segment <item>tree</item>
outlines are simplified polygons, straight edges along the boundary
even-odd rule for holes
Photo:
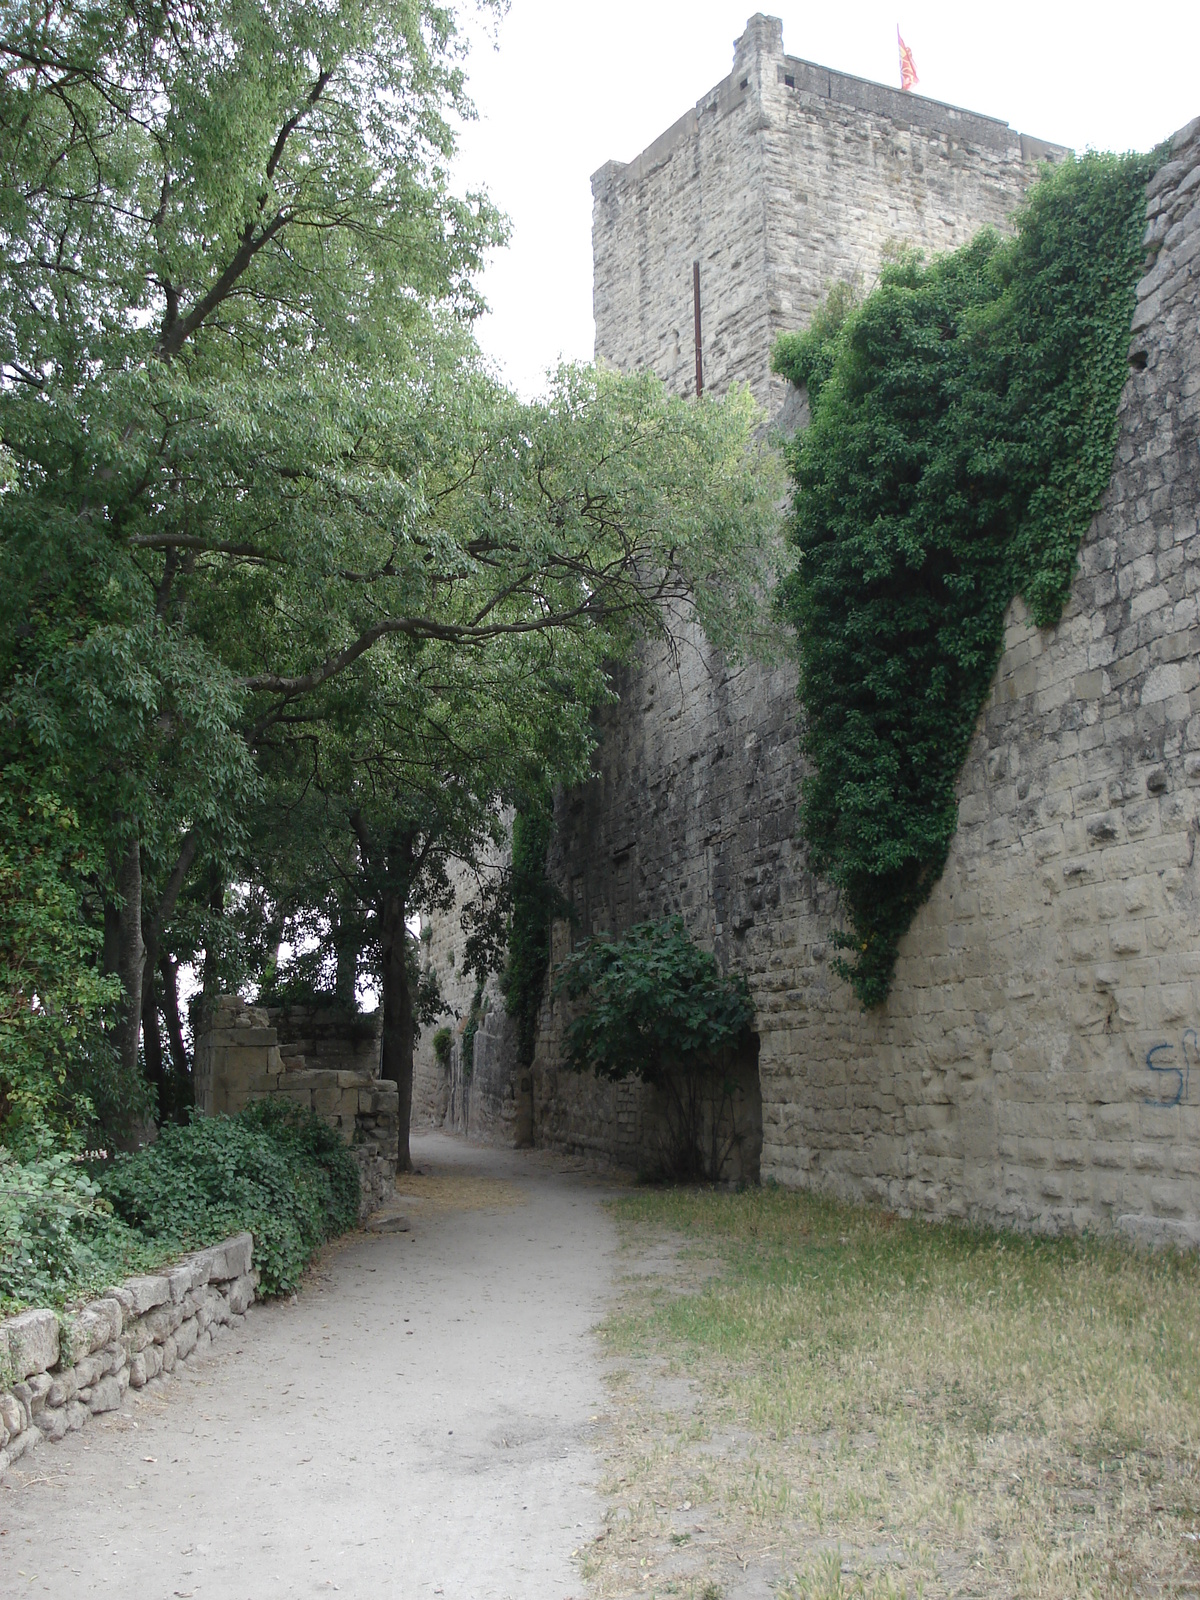
[[[662,1092],[668,1111],[667,1161],[673,1177],[718,1179],[737,1136],[730,1071],[737,1054],[750,1043],[754,1012],[745,977],[722,974],[714,957],[695,946],[679,917],[634,926],[618,939],[598,938],[587,941],[560,963],[552,993],[582,1004],[565,1029],[566,1064],[615,1081],[633,1075]]]
[[[341,820],[358,815],[353,848],[393,931],[437,884],[449,847],[403,843],[436,836],[472,855],[510,778],[488,765],[503,739],[524,750],[533,687],[539,749],[556,723],[584,726],[587,707],[605,692],[603,660],[694,603],[718,640],[745,631],[772,563],[778,473],[750,442],[756,414],[746,395],[693,407],[668,400],[652,379],[565,370],[547,403],[524,407],[486,375],[466,326],[478,306],[471,275],[504,228],[484,198],[455,199],[447,179],[452,117],[466,114],[452,13],[422,1],[276,5],[224,0],[199,10],[135,4],[3,12],[0,152],[5,172],[0,289],[0,676],[10,757],[60,766],[83,823],[103,847],[104,968],[122,979],[121,1056],[129,1067],[183,908],[206,929],[205,971],[211,976],[228,885],[255,875],[249,824],[279,752],[319,747],[323,772],[343,762]],[[442,709],[486,681],[514,699],[481,730],[455,712],[453,760],[406,765],[369,722],[419,751],[448,751]],[[388,1062],[409,1073],[400,1042]]]
[[[293,530],[257,515],[278,487],[335,470],[343,438],[319,441],[320,417],[346,388],[369,391],[371,368],[419,372],[432,307],[472,312],[471,274],[502,229],[486,201],[456,199],[449,190],[450,117],[467,112],[452,13],[427,2],[263,5],[259,0],[221,0],[203,7],[100,3],[91,6],[3,7],[0,35],[0,454],[7,491],[0,500],[3,677],[11,754],[58,763],[105,849],[105,968],[121,976],[120,1056],[136,1061],[141,1010],[157,947],[188,874],[207,860],[218,869],[242,842],[238,820],[254,790],[246,690],[213,647],[214,610],[234,618],[247,572],[282,562],[303,566],[312,521]],[[260,425],[277,439],[293,431],[303,444],[257,469]]]
[[[504,845],[503,808],[586,776],[592,743],[591,711],[608,693],[608,666],[648,632],[671,632],[675,606],[697,604],[713,635],[731,645],[745,635],[772,560],[778,472],[751,440],[758,414],[745,393],[699,407],[667,396],[655,379],[566,369],[546,402],[524,406],[479,378],[472,424],[447,435],[447,454],[429,473],[428,566],[442,571],[431,596],[442,620],[438,638],[389,633],[352,666],[309,692],[302,708],[282,704],[266,718],[259,748],[274,752],[269,770],[324,798],[326,825],[349,828],[360,873],[352,898],[371,910],[371,947],[383,998],[383,1074],[400,1085],[401,1163],[407,1164],[407,1109],[411,1102],[414,1025],[405,929],[411,916],[450,904],[452,862],[477,868]],[[321,854],[346,861],[345,843],[323,842]]]

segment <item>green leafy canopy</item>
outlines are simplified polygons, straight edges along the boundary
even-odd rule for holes
[[[775,369],[808,386],[813,421],[789,448],[794,494],[790,536],[799,558],[780,590],[784,613],[797,629],[808,772],[802,788],[801,825],[814,865],[842,891],[850,925],[836,940],[852,956],[835,964],[867,1007],[887,997],[900,939],[943,869],[957,819],[956,782],[1001,652],[1007,607],[1020,594],[1040,627],[1054,626],[1068,597],[1080,543],[1110,478],[1145,219],[1144,187],[1158,157],[1089,155],[1046,171],[1028,195],[1011,240],[987,230],[964,248],[926,264],[914,254],[884,267],[878,287],[856,308],[843,290],[807,332],[779,341]]]

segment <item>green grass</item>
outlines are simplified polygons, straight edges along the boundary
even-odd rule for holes
[[[1038,1596],[1199,1592],[1200,1528],[1200,1260],[1172,1253],[1146,1255],[1098,1240],[1054,1240],[915,1222],[802,1194],[769,1189],[742,1194],[647,1190],[614,1203],[628,1249],[678,1242],[679,1266],[664,1278],[631,1278],[602,1335],[626,1374],[615,1376],[610,1488],[631,1513],[604,1542],[592,1575],[600,1592],[617,1594],[630,1580],[628,1541],[666,1574],[651,1592],[697,1594],[692,1580],[722,1579],[720,1550],[756,1551],[788,1598],[957,1593]],[[704,1508],[693,1573],[662,1556],[683,1503]]]

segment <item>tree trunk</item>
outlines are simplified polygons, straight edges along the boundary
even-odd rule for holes
[[[167,1036],[172,1067],[170,1118],[179,1121],[194,1102],[194,1097],[191,1067],[184,1038],[178,997],[178,963],[168,955],[164,955],[159,963],[162,982],[162,1008],[167,1028]]]
[[[118,908],[106,908],[105,929],[105,954],[120,980],[123,996],[117,1031],[118,1050],[123,1067],[136,1072],[141,1028],[145,949],[142,933],[142,879],[139,842],[135,834],[126,846],[115,873],[115,887],[122,903]]]
[[[157,1120],[160,1124],[170,1118],[170,1109],[165,1070],[154,972],[148,968],[143,988],[142,1021],[142,1034],[147,1078],[154,1085],[157,1105]]]
[[[398,1087],[399,1115],[397,1171],[411,1171],[409,1135],[412,1101],[414,1040],[413,999],[410,988],[407,958],[406,898],[397,892],[387,891],[383,897],[380,921],[382,956],[383,1020],[381,1059],[381,1077],[395,1081]]]
[[[163,1009],[167,1025],[168,1041],[173,1069],[181,1079],[186,1079],[191,1071],[183,1034],[178,994],[178,963],[170,956],[164,955],[160,962],[160,971],[163,982]]]
[[[359,949],[358,925],[351,913],[341,919],[335,934],[336,969],[335,986],[335,997],[340,1007],[353,1011],[356,1006],[356,990]]]

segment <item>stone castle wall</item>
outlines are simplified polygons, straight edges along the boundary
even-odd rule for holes
[[[831,933],[839,924],[835,894],[809,872],[795,830],[801,772],[792,671],[726,668],[697,632],[675,662],[653,651],[621,682],[621,704],[604,714],[594,782],[560,800],[554,869],[588,933],[678,910],[724,965],[747,973],[757,1003],[764,1121],[763,1176],[924,1212],[1051,1229],[1114,1226],[1141,1237],[1200,1241],[1200,624],[1200,119],[1175,137],[1173,158],[1150,185],[1147,272],[1141,284],[1113,481],[1084,544],[1070,604],[1056,629],[1036,630],[1016,602],[1008,617],[1006,649],[960,780],[958,830],[943,878],[902,944],[892,997],[867,1015],[829,969]],[[637,1086],[583,1085],[557,1068],[556,1019],[547,1011],[534,1077],[536,1139],[626,1158],[639,1111]],[[643,348],[634,320],[624,350],[634,360]]]

